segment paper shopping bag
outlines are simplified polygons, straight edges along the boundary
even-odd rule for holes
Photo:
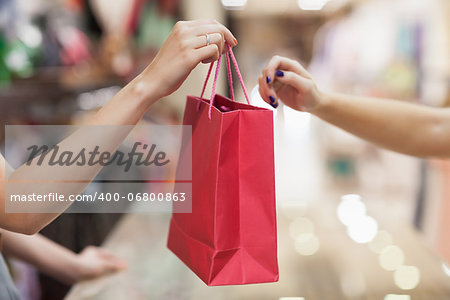
[[[236,102],[219,95],[213,95],[211,102],[200,97],[188,96],[184,117],[183,124],[192,126],[191,140],[182,143],[192,145],[192,213],[173,213],[170,225],[168,241],[168,248],[175,254],[201,279],[209,286],[274,282],[278,280],[274,161],[273,120],[273,111]],[[216,71],[216,80],[219,62]]]

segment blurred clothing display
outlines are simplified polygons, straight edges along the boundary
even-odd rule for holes
[[[162,1],[158,3],[151,1],[97,1],[67,0],[55,2],[37,1],[31,4],[21,0],[1,0],[0,5],[0,101],[2,105],[1,119],[3,124],[69,124],[78,118],[78,114],[86,114],[88,110],[79,99],[93,94],[97,103],[103,103],[114,95],[108,92],[98,92],[113,86],[122,85],[129,77],[133,76],[149,63],[172,29],[178,9],[178,1]],[[101,245],[121,214],[64,214],[42,231],[47,237],[78,253],[88,245]],[[42,273],[37,279],[33,267],[26,265],[21,273],[29,275],[26,281],[40,288],[40,295],[30,296],[28,287],[20,283],[21,295],[27,299],[62,299],[67,292],[69,287]],[[156,114],[160,121],[173,116],[172,112],[161,107]],[[102,106],[90,103],[89,107],[94,110]],[[102,189],[98,184],[91,186],[91,189]],[[0,133],[2,140],[4,133]]]

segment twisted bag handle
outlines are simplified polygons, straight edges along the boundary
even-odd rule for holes
[[[230,57],[233,62],[234,66],[244,93],[247,103],[250,104],[248,94],[244,84],[244,82],[231,46],[227,42],[228,52],[226,53],[227,69],[231,100],[235,101],[234,95],[231,66],[230,61]],[[212,89],[211,99],[210,101],[208,115],[209,119],[211,119],[211,115],[218,77],[222,55],[220,55],[218,61],[217,59],[217,63]],[[206,88],[208,82],[213,69],[214,61],[210,65],[200,98],[203,98]],[[200,103],[199,101],[197,108],[199,110]]]

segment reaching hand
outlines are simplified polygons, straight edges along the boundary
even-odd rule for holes
[[[93,278],[101,276],[110,273],[116,272],[127,268],[126,262],[122,260],[113,254],[103,249],[91,246],[87,246],[81,253],[77,255],[77,271],[74,279],[76,282],[81,280]]]
[[[278,107],[278,99],[280,99],[288,106],[296,110],[312,112],[318,105],[321,98],[320,93],[310,75],[299,62],[284,57],[274,56],[264,70],[259,80],[259,91],[263,99],[274,107]]]

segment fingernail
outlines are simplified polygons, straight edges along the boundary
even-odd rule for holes
[[[277,75],[275,76],[282,77],[284,76],[284,72],[279,70],[277,70],[275,74]]]
[[[266,79],[267,84],[270,84],[271,83],[271,79],[270,76],[267,76]]]
[[[236,38],[234,38],[235,47],[238,43],[238,42]]]
[[[269,98],[271,102],[271,103],[275,103],[276,99],[272,96],[269,96]]]
[[[277,108],[278,107],[278,103],[271,103],[271,105],[273,108]]]

